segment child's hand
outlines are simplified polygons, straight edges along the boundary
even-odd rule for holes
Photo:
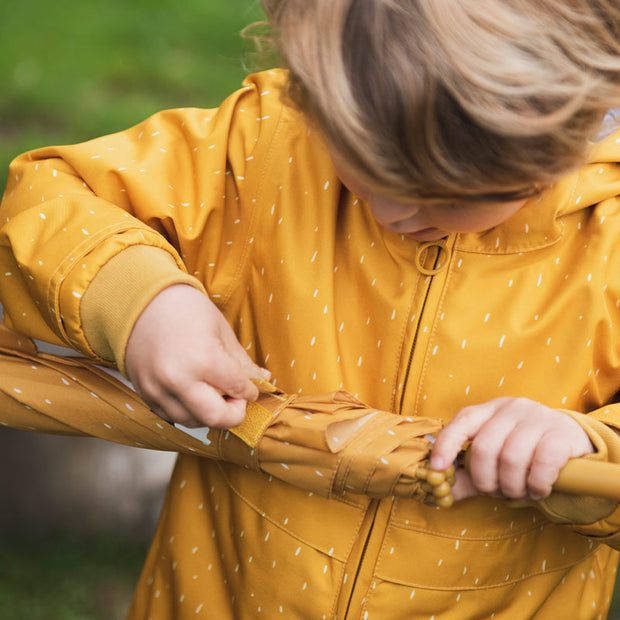
[[[464,443],[471,439],[469,475],[465,470],[459,470],[453,492],[455,500],[478,494],[500,494],[506,497],[516,499],[528,498],[538,500],[548,496],[560,470],[570,458],[582,456],[595,450],[583,429],[570,416],[533,401],[522,398],[498,398],[483,404],[464,408],[439,434],[432,450],[431,467],[444,470],[453,462]]]
[[[222,314],[204,294],[188,285],[180,284],[167,287],[151,301],[136,321],[127,344],[125,359],[127,373],[139,393],[157,414],[165,419],[188,426],[230,427],[240,424],[245,416],[246,402],[257,398],[258,390],[249,378],[266,379],[268,374],[251,361]]]

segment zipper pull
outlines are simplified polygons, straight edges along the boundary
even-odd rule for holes
[[[435,241],[430,241],[422,243],[417,246],[414,260],[416,267],[421,274],[429,276],[433,276],[441,272],[448,266],[450,260],[451,252],[447,244],[447,239],[440,239]],[[437,255],[431,270],[423,265],[426,250],[437,247]]]

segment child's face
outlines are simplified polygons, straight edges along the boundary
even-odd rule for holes
[[[418,241],[432,241],[440,239],[451,233],[481,232],[497,226],[518,211],[528,200],[522,199],[500,202],[478,200],[447,201],[426,199],[406,200],[399,200],[374,193],[355,177],[347,167],[339,158],[335,157],[334,162],[338,176],[344,185],[353,193],[367,202],[379,224],[388,229],[408,236]]]

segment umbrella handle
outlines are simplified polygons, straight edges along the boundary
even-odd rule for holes
[[[573,494],[595,496],[620,501],[620,465],[607,462],[596,461],[584,458],[576,458],[568,461],[562,470],[553,486],[553,490]]]
[[[553,490],[575,495],[583,495],[609,499],[620,501],[620,464],[592,460],[585,458],[574,458],[569,460],[561,470],[556,481],[553,485]],[[464,460],[465,467],[469,471],[470,452],[466,449]]]

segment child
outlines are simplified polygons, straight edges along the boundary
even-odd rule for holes
[[[604,618],[613,587],[620,521],[616,503],[549,492],[560,468],[573,456],[620,463],[620,409],[612,402],[620,386],[619,328],[620,130],[593,144],[607,110],[620,105],[620,3],[612,0],[493,1],[489,0],[265,0],[265,7],[290,75],[280,70],[255,74],[217,110],[164,111],[129,131],[75,146],[41,149],[14,161],[2,207],[0,293],[8,326],[33,338],[71,346],[98,361],[116,364],[155,412],[177,424],[225,428],[238,425],[258,391],[253,380],[271,374],[284,391],[314,393],[343,387],[374,407],[400,414],[453,420],[438,434],[431,465],[447,469],[466,440],[471,442],[471,472],[459,471],[453,508],[441,509],[411,500],[347,494],[329,500],[233,464],[181,454],[130,614],[132,618],[533,618]],[[71,417],[100,437],[115,432],[116,418],[136,441],[149,432],[126,411],[100,425],[81,404],[75,411],[54,411],[54,397],[31,396],[49,416],[47,430],[61,431]],[[10,411],[6,422],[19,425],[19,417]]]

